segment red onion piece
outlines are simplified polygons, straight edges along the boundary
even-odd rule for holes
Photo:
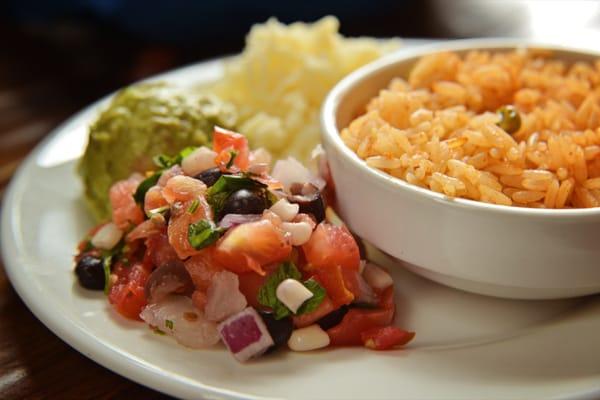
[[[311,177],[310,171],[298,161],[291,157],[284,160],[278,160],[275,164],[271,174],[273,178],[281,182],[284,186],[286,190],[295,182],[308,182]]]
[[[218,330],[222,340],[233,355],[237,360],[243,362],[253,357],[258,357],[274,344],[273,340],[268,331],[261,317],[251,306],[232,316],[218,325]]]
[[[357,279],[359,286],[359,295],[355,298],[354,302],[356,303],[368,305],[372,306],[376,306],[379,300],[376,294],[373,289],[366,281],[360,273],[356,272]]]
[[[229,271],[225,270],[215,274],[207,291],[206,305],[204,309],[206,318],[211,321],[219,322],[243,310],[247,305],[247,301],[245,297],[239,290],[239,280],[238,275]]]
[[[227,214],[219,221],[218,226],[222,228],[227,229],[246,223],[260,220],[262,216],[259,214]]]
[[[151,303],[159,302],[168,295],[173,293],[180,294],[191,294],[194,288],[193,283],[189,274],[181,262],[171,262],[154,270],[150,275],[145,286],[145,295],[148,302]]]

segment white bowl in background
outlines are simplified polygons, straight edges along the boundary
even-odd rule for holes
[[[474,49],[496,51],[526,47],[553,50],[554,57],[568,61],[600,59],[598,52],[545,45],[511,39],[476,39],[446,42],[399,51],[359,69],[338,83],[328,96],[322,108],[322,138],[336,190],[338,211],[351,230],[389,254],[404,261],[407,268],[418,274],[446,285],[472,292],[501,297],[527,299],[549,299],[581,296],[600,292],[600,208],[588,209],[548,210],[501,206],[459,198],[451,199],[442,194],[415,186],[370,167],[344,144],[339,134],[364,108],[365,104],[395,77],[406,77],[414,64],[422,55],[449,50],[461,53]]]

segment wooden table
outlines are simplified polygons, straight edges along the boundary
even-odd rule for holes
[[[0,399],[105,399],[113,398],[142,399],[163,399],[168,397],[132,382],[96,364],[67,345],[46,328],[27,308],[12,288],[0,260]],[[80,84],[72,77],[65,81],[64,71],[60,66],[49,64],[50,55],[41,66],[38,58],[44,50],[42,46],[4,29],[0,23],[0,34],[6,42],[15,41],[19,45],[0,52],[0,199],[12,175],[20,163],[38,141],[63,120],[87,103],[112,90],[111,86],[99,86],[83,95],[72,89]],[[152,69],[147,73],[155,73],[157,69]]]
[[[114,398],[141,399],[164,399],[168,397],[132,382],[94,363],[67,345],[46,328],[27,308],[11,286],[1,265],[0,267],[0,332],[0,399],[46,399],[50,398],[63,399],[110,399]]]
[[[168,397],[134,383],[96,364],[70,347],[51,332],[30,312],[12,287],[6,276],[1,260],[0,262],[0,399],[45,399],[49,398],[66,399],[95,398],[163,399]],[[30,123],[20,128],[29,131],[32,139],[19,146],[5,146],[12,131],[0,131],[0,193],[4,192],[10,176],[35,141],[51,128],[57,121],[44,124],[33,118]]]

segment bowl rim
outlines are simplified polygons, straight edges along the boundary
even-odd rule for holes
[[[535,40],[511,38],[477,38],[468,39],[449,40],[407,48],[402,48],[362,67],[349,74],[336,84],[329,92],[322,106],[320,118],[322,139],[324,143],[329,143],[340,154],[344,161],[356,170],[360,170],[367,178],[384,185],[390,189],[419,196],[423,199],[453,207],[486,213],[494,213],[507,216],[551,217],[562,220],[595,217],[600,217],[600,207],[588,208],[558,209],[544,209],[499,205],[457,197],[452,198],[432,190],[413,185],[399,178],[394,177],[380,170],[367,166],[365,162],[343,142],[336,124],[336,113],[339,107],[341,98],[353,87],[358,83],[369,79],[378,74],[380,70],[395,64],[399,64],[412,59],[434,53],[445,51],[484,50],[489,49],[506,50],[522,48],[528,48],[586,54],[600,58],[600,52],[596,49],[544,42]]]

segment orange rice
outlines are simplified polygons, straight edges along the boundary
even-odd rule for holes
[[[407,79],[396,78],[367,105],[365,114],[356,119],[340,133],[346,145],[371,166],[410,183],[453,197],[461,197],[496,204],[543,208],[579,208],[600,206],[600,60],[592,64],[580,62],[570,65],[550,58],[550,54],[522,50],[497,53],[471,51],[463,57],[451,52],[435,54],[420,58]],[[513,105],[519,112],[522,126],[511,135],[498,126],[500,118],[495,110],[506,105]]]

